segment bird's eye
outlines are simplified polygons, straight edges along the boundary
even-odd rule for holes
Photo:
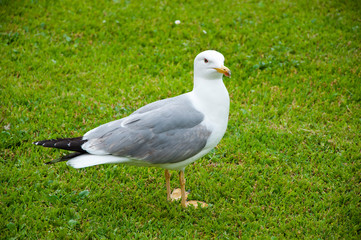
[[[208,61],[205,57],[204,59],[204,62],[207,63],[208,63]]]

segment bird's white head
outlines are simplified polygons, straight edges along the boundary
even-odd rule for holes
[[[224,56],[220,53],[216,51],[212,50],[209,50],[202,52],[197,55],[194,61],[194,77],[197,78],[210,79],[208,80],[217,79],[221,79],[223,75],[229,77],[231,76],[231,72],[228,68],[224,66]]]

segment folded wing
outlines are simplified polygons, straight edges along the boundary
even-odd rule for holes
[[[146,161],[153,164],[168,163],[175,163],[189,158],[197,154],[203,149],[211,132],[202,124],[205,116],[194,108],[187,95],[182,95],[177,97],[163,100],[152,103],[141,108],[128,117],[105,124],[86,133],[83,138],[86,142],[81,146],[84,150],[92,154],[101,155],[111,155]]]

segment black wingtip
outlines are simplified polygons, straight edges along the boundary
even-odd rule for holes
[[[64,161],[66,161],[61,159],[63,158],[58,158],[60,159],[55,159],[51,161],[45,163],[45,165],[47,165],[54,164],[58,162]]]
[[[65,161],[61,159],[63,158],[58,158],[60,159],[55,159],[51,161],[45,163],[45,165],[55,164],[55,163],[63,161]]]
[[[60,158],[44,163],[47,165],[52,164],[54,164],[58,162],[67,161],[73,158],[81,155],[85,153],[79,152],[73,152],[75,153],[71,153],[64,156]]]
[[[75,137],[77,138],[73,138],[55,139],[45,140],[33,142],[34,145],[39,145],[45,147],[53,148],[57,148],[67,150],[80,152],[85,153],[85,149],[84,151],[81,146],[88,140],[84,140],[83,137]]]

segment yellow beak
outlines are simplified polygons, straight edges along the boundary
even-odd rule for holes
[[[216,70],[220,73],[221,73],[228,77],[231,77],[231,72],[227,67],[223,66],[220,68],[213,68]]]

